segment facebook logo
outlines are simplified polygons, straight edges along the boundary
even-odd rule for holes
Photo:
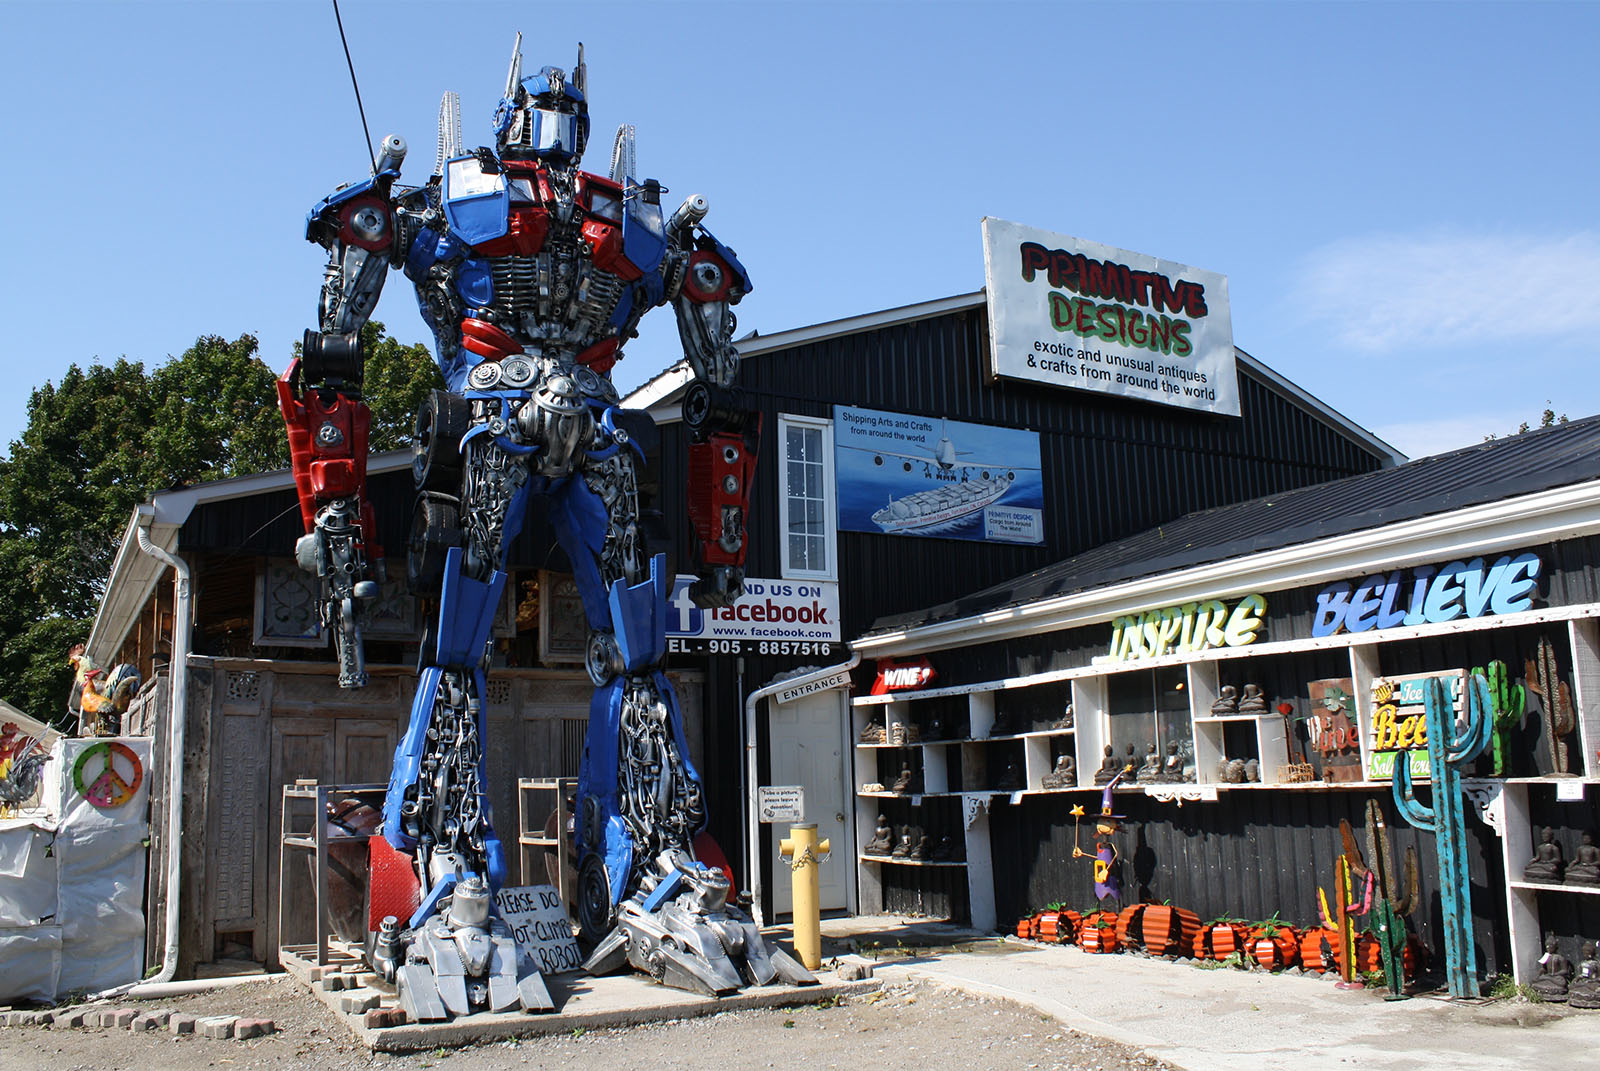
[[[690,596],[690,587],[694,577],[680,575],[675,578],[675,583],[669,603],[670,608],[666,624],[666,633],[692,636],[700,634],[704,627],[704,611],[694,604]]]

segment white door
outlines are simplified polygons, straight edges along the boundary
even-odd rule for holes
[[[847,908],[847,880],[852,866],[850,847],[846,839],[847,799],[842,745],[847,693],[840,688],[780,704],[768,699],[769,721],[768,742],[772,785],[802,785],[806,810],[802,821],[816,823],[818,839],[830,839],[832,858],[821,864],[819,875],[819,900],[822,911]],[[776,915],[792,913],[792,884],[789,863],[779,853],[779,842],[790,832],[787,823],[775,823],[770,861]]]

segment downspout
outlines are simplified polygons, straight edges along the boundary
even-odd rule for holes
[[[171,647],[170,698],[168,717],[169,764],[166,826],[167,862],[165,925],[165,946],[162,968],[156,976],[130,986],[123,986],[95,996],[102,997],[117,995],[140,996],[143,990],[169,982],[177,972],[179,954],[179,904],[180,900],[181,820],[184,799],[183,784],[186,718],[184,708],[187,689],[187,661],[189,652],[192,609],[191,574],[186,562],[150,541],[148,530],[154,519],[154,510],[147,504],[137,507],[136,535],[139,548],[146,554],[173,568],[175,575],[174,621]]]
[[[762,699],[786,689],[854,669],[861,660],[860,651],[854,651],[849,661],[774,682],[754,691],[746,698],[744,726],[745,730],[747,826],[747,875],[746,888],[751,892],[754,921],[759,928],[764,926],[762,871],[760,855],[759,816],[756,786],[759,778],[758,766],[756,704]]]

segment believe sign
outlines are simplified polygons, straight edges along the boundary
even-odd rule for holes
[[[1226,276],[990,217],[982,222],[993,375],[1050,386],[1090,390],[1194,410],[1238,416],[1240,411]]]

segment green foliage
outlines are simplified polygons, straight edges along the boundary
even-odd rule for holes
[[[1541,412],[1538,428],[1543,429],[1570,422],[1566,414],[1556,414],[1552,407],[1552,402],[1547,399],[1546,408]],[[1528,432],[1533,429],[1529,423],[1525,421],[1520,424],[1515,433],[1520,435]],[[1499,437],[1494,433],[1490,433],[1484,436],[1485,441],[1491,441]]]
[[[409,444],[416,412],[428,390],[444,388],[443,378],[426,346],[420,343],[406,346],[387,336],[382,323],[370,322],[362,329],[363,349],[366,354],[363,393],[373,415],[369,443],[373,452],[399,448]]]
[[[159,490],[287,467],[290,458],[274,385],[278,374],[259,357],[257,338],[202,335],[184,353],[148,373],[143,363],[122,358],[110,365],[70,366],[58,381],[35,388],[28,403],[26,427],[0,462],[0,697],[43,719],[63,717],[72,674],[64,656],[69,644],[86,636],[133,508]],[[363,328],[368,360],[365,394],[374,414],[371,449],[397,448],[409,435],[414,413],[425,391],[443,383],[424,346],[403,346],[386,336],[380,323]]]

